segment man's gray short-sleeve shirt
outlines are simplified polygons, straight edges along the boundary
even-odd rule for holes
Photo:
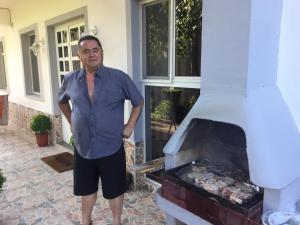
[[[118,150],[122,143],[122,139],[124,124],[124,100],[128,99],[134,107],[140,104],[143,98],[129,76],[120,70],[102,66],[96,72],[94,83],[94,94],[93,103],[89,98],[86,79],[85,70],[83,69],[73,72],[65,76],[63,83],[59,90],[57,97],[57,101],[61,103],[65,103],[70,100],[72,104],[71,124],[71,128],[74,138],[76,147],[80,155],[85,158],[90,159],[100,158],[114,154]]]

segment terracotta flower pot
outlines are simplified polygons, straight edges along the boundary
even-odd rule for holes
[[[44,133],[46,134],[36,134],[36,140],[37,144],[39,147],[43,147],[48,146],[48,133]]]

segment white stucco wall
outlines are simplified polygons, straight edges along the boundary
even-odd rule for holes
[[[28,0],[26,1],[18,1],[18,4],[11,7],[13,24],[13,27],[9,27],[0,25],[0,37],[4,37],[6,53],[7,75],[9,86],[9,100],[15,103],[48,113],[53,113],[53,101],[52,96],[49,56],[46,42],[46,45],[40,49],[41,62],[40,67],[41,99],[34,99],[25,95],[25,87],[21,46],[20,36],[19,31],[34,24],[38,24],[37,39],[43,38],[47,40],[46,26],[44,21],[51,19],[82,7],[87,6],[88,16],[88,26],[96,26],[98,29],[98,36],[101,40],[104,48],[104,64],[108,66],[117,67],[127,72],[127,46],[126,33],[125,0],[112,0],[108,1],[104,0],[54,0],[43,2],[36,0]]]
[[[300,8],[300,2],[296,0],[283,1],[283,6],[281,26],[280,47],[279,51],[278,66],[278,79],[277,81],[280,88],[283,96],[285,100],[289,107],[290,111],[293,116],[294,120],[297,125],[298,130],[300,133],[300,99],[299,95],[300,77],[300,62],[299,64],[300,56],[300,37],[299,22],[300,18],[299,14]]]
[[[178,152],[184,138],[185,127],[189,124],[191,118],[202,118],[231,123],[241,126],[245,130],[247,138],[247,149],[251,181],[260,186],[273,189],[281,189],[298,178],[300,173],[297,161],[300,157],[299,149],[300,145],[299,133],[293,120],[298,118],[294,115],[299,107],[299,98],[296,94],[296,88],[299,84],[299,68],[296,60],[290,60],[291,57],[299,58],[299,31],[296,31],[297,11],[300,5],[294,1],[294,5],[289,2],[289,6],[294,9],[288,9],[281,0],[251,0],[251,4],[235,0],[230,0],[225,2],[216,0],[206,0],[204,4],[203,18],[201,95],[191,111],[165,146],[164,151],[170,159],[170,168],[175,165],[187,163],[193,159],[186,154]],[[281,94],[285,92],[285,100]],[[291,111],[295,111],[292,116]]]
[[[203,22],[202,43],[201,70],[201,94],[207,94],[219,92],[237,92],[235,93],[246,95],[247,78],[248,68],[249,34],[250,1],[228,0],[224,1],[212,0],[205,0],[203,3]]]

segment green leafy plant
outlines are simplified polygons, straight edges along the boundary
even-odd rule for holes
[[[166,87],[168,88],[163,88],[162,91],[164,93],[173,93],[180,92],[181,94],[182,90],[181,89],[174,87]]]
[[[162,100],[155,108],[153,113],[151,113],[151,119],[155,120],[168,119],[169,117],[170,110],[171,104],[169,100]]]
[[[5,178],[1,171],[1,168],[0,170],[0,193],[4,190],[2,188],[4,183],[6,180],[6,176]]]
[[[75,144],[75,140],[73,135],[72,135],[69,140],[69,144],[72,146],[76,145]]]
[[[193,106],[197,100],[197,97],[193,95],[193,96],[190,97],[189,100],[186,105],[185,113],[187,114]]]
[[[40,134],[49,133],[49,132],[52,128],[52,123],[50,117],[47,116],[42,114],[37,114],[39,115],[34,115],[31,120],[30,127],[32,131],[36,134]]]

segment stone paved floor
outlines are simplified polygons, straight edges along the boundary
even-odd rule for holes
[[[7,126],[0,126],[0,168],[6,177],[7,181],[4,186],[4,190],[0,195],[0,225],[77,225],[80,221],[80,198],[72,195],[72,171],[57,173],[40,160],[41,157],[55,154],[69,150],[59,145],[54,145],[47,147],[40,148],[36,146],[34,136],[22,130],[16,128],[12,123]],[[153,193],[140,191],[126,193],[122,218],[124,225],[156,225],[165,224],[165,216],[163,212],[156,207]],[[109,208],[108,202],[101,197],[102,193],[99,191],[97,200],[92,217],[95,225],[111,224],[111,214]]]

